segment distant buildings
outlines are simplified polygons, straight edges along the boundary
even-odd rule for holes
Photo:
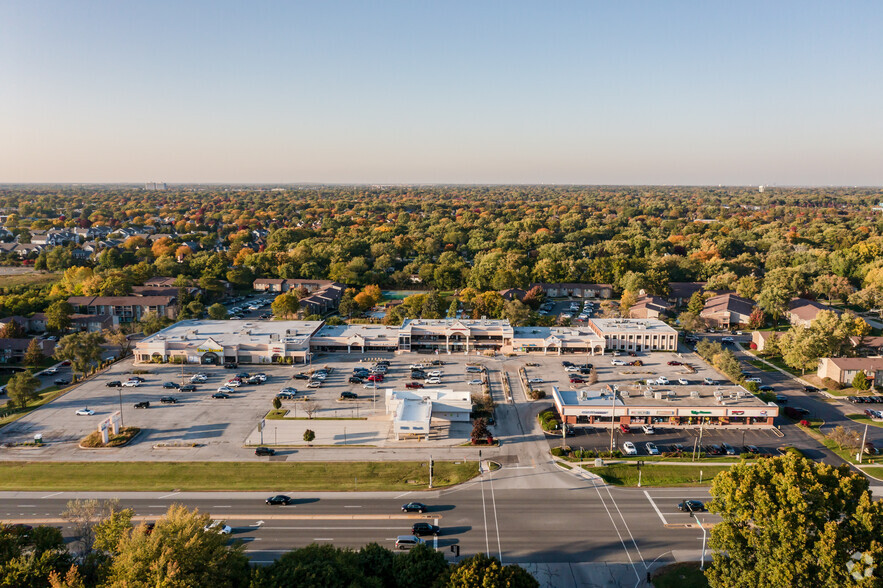
[[[161,317],[174,318],[177,314],[177,296],[136,296],[76,296],[68,298],[68,303],[81,313],[86,314],[108,316],[112,317],[114,325],[122,323],[137,322],[141,321],[146,314],[151,313]]]
[[[534,283],[529,286],[528,291],[536,286],[540,287],[548,297],[604,298],[609,300],[613,295],[613,286],[609,284],[567,283]]]
[[[817,370],[817,375],[820,379],[829,378],[844,386],[850,386],[858,372],[863,371],[874,386],[883,386],[883,358],[879,357],[873,358],[820,358]]]
[[[163,182],[149,182],[145,184],[144,190],[153,191],[163,191],[167,190],[167,184]]]
[[[283,293],[293,290],[305,289],[309,294],[299,300],[299,304],[307,314],[324,314],[337,308],[343,296],[346,286],[342,284],[328,280],[286,279],[262,279],[254,279],[253,286],[254,291]]]
[[[750,316],[754,309],[755,304],[752,300],[730,293],[711,297],[707,300],[700,316],[708,326],[718,328],[729,328],[733,326],[747,324]]]

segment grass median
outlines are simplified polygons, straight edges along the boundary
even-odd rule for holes
[[[281,463],[261,461],[253,462],[42,462],[0,463],[0,490],[111,491],[326,491],[391,491],[428,489],[428,462],[311,462]],[[479,474],[476,461],[460,462],[434,461],[433,486],[437,488],[459,484]]]
[[[692,486],[709,485],[713,477],[719,472],[729,470],[728,466],[645,465],[641,470],[641,486],[657,486],[661,487],[676,486]],[[639,474],[637,466],[630,464],[616,464],[600,467],[585,467],[586,470],[600,476],[607,484],[622,486],[637,486]]]
[[[846,417],[858,423],[863,424],[867,424],[871,426],[883,428],[883,422],[879,421],[875,421],[866,415],[862,414],[847,414]]]

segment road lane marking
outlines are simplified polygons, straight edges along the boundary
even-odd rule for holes
[[[634,562],[620,531],[609,509],[606,504],[598,486],[596,484],[594,487],[605,510],[617,534],[629,561],[637,578],[640,582],[641,577]]]
[[[33,508],[37,506],[38,505],[32,504],[25,504],[23,505],[17,505],[17,508]]]
[[[412,493],[411,491],[407,492],[406,492],[394,497],[394,499],[399,499]]]
[[[230,505],[215,505],[210,508],[232,508],[232,506]]]
[[[659,509],[650,495],[647,491],[643,491],[645,495],[656,512],[664,525],[668,524],[663,514]]]
[[[360,505],[345,505],[344,508],[362,508],[362,506]]]
[[[63,494],[63,492],[57,492],[52,494],[50,494],[42,497],[40,498],[45,499],[60,495],[61,494]]]
[[[159,499],[163,499],[174,496],[180,493],[179,491],[176,491],[171,493],[158,497]]]
[[[433,549],[437,551],[438,549],[438,534],[435,534],[433,538]],[[435,520],[434,518],[434,523],[437,527],[439,522],[438,518],[437,517]]]
[[[483,480],[483,474],[479,474],[482,476],[481,485],[480,483],[481,490],[483,510],[484,522],[484,526],[486,538],[486,555],[490,558],[489,547],[489,542],[487,522],[487,512],[485,500],[485,494]],[[480,468],[481,472],[481,464],[479,462]]]
[[[495,500],[495,494],[493,484],[493,474],[489,470],[489,477],[493,508],[494,510],[494,518],[497,537],[498,548],[500,563],[500,565],[503,565],[503,560],[501,544],[500,535],[497,512]]]
[[[345,521],[372,520],[430,520],[434,518],[443,519],[443,515],[388,514],[383,515],[361,514],[326,514],[307,515],[299,514],[230,514],[225,512],[223,516],[208,513],[211,518],[223,518],[228,521],[250,521],[259,516],[267,520],[341,520]],[[68,522],[59,517],[36,518],[32,516],[6,517],[6,522],[17,522],[44,524],[56,524]],[[156,520],[156,515],[137,515],[132,517],[132,521],[151,521]]]
[[[313,541],[332,541],[335,539],[331,538],[313,538]]]
[[[647,567],[646,561],[640,551],[640,550],[624,516],[618,506],[618,504],[615,499],[614,499],[609,486],[606,487],[607,492],[617,511],[625,527],[627,532],[633,543],[637,552],[638,556],[644,565],[646,571]]]

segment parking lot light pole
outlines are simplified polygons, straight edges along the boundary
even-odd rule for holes
[[[123,416],[123,409],[121,395],[121,387],[118,387],[119,402],[120,412],[120,425],[121,429],[124,425]]]

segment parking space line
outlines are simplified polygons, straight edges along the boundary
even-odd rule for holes
[[[159,499],[163,499],[168,498],[180,493],[179,491],[175,491],[175,492],[170,493],[159,497]]]
[[[659,517],[664,525],[668,524],[665,518],[662,513],[657,506],[655,502],[647,491],[643,491],[648,500]]]
[[[51,498],[52,497],[57,496],[63,493],[64,492],[58,492],[44,496],[40,497],[43,499]]]

